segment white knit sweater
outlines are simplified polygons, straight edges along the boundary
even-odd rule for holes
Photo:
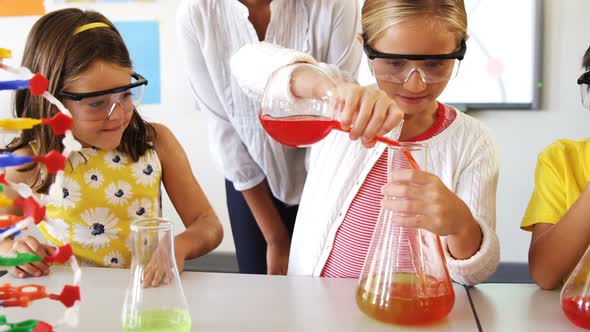
[[[423,142],[427,144],[429,171],[439,177],[445,185],[466,203],[482,230],[483,240],[480,249],[471,258],[463,260],[454,259],[450,254],[444,236],[442,240],[450,273],[453,280],[462,284],[471,285],[482,282],[494,272],[499,262],[499,242],[495,232],[496,210],[496,194],[498,174],[497,150],[490,131],[478,121],[458,111],[457,117],[453,123],[441,133]],[[313,146],[309,158],[309,168],[292,241],[288,274],[319,276],[329,255],[338,228],[342,222],[352,201],[369,172],[387,146],[379,143],[372,149],[365,149],[359,141],[351,142],[347,134],[334,131],[321,142]],[[239,63],[248,63],[266,73],[274,71],[268,64],[284,65],[298,61],[305,61],[305,57],[297,52],[261,43],[247,45],[245,52],[239,51],[232,60],[233,71],[242,87],[252,95],[263,94],[256,86],[264,86],[265,77],[261,75],[250,75],[239,69]],[[395,140],[399,135],[399,127],[387,135]]]

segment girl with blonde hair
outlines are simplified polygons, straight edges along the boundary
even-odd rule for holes
[[[345,127],[352,126],[350,137],[363,139],[352,143],[345,133],[334,132],[321,142],[312,147],[309,169],[292,242],[289,274],[334,277],[359,277],[381,207],[398,212],[393,221],[399,225],[426,229],[442,237],[443,249],[451,276],[457,282],[470,285],[482,282],[495,271],[499,260],[499,243],[495,230],[498,165],[495,143],[490,132],[479,121],[437,100],[451,79],[456,76],[466,51],[467,19],[463,0],[366,0],[362,12],[362,33],[359,37],[380,91],[395,101],[395,109],[404,112],[403,125],[390,130],[387,118],[368,118],[366,104],[378,95],[373,89],[342,81],[347,77],[335,68],[318,63],[335,78],[346,104],[345,110],[356,108],[358,112],[345,111],[339,118]],[[388,151],[385,145],[371,140],[376,133],[403,142],[415,142],[425,145],[428,151],[428,170],[409,169],[392,172],[389,182],[387,171]],[[235,68],[245,61],[267,73],[278,68],[269,68],[273,54],[291,54],[291,62],[317,63],[305,55],[289,50],[259,44],[247,46],[234,57]],[[308,70],[294,70],[284,84],[295,97],[309,97],[322,88],[321,80]],[[268,79],[265,77],[254,77],[243,70],[245,77],[239,79],[247,90],[258,93],[251,81]],[[287,60],[279,66],[290,64]]]

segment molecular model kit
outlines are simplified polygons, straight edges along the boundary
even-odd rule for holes
[[[33,96],[44,98],[57,108],[58,112],[54,117],[41,119],[23,118],[0,119],[0,130],[5,133],[14,133],[42,125],[49,126],[56,135],[62,136],[64,149],[61,153],[55,150],[45,155],[28,156],[16,155],[8,152],[0,153],[0,208],[19,206],[23,212],[22,216],[6,214],[0,216],[0,240],[17,236],[24,230],[30,227],[34,227],[44,220],[50,227],[53,221],[45,215],[45,205],[63,199],[63,171],[69,156],[82,148],[71,132],[72,122],[71,114],[62,103],[47,91],[49,80],[38,73],[34,74],[28,69],[23,67],[12,67],[3,63],[3,59],[11,58],[11,51],[0,47],[0,71],[5,71],[15,79],[0,81],[0,90],[19,90],[28,89]],[[73,272],[73,280],[71,285],[65,285],[59,294],[47,293],[44,286],[29,284],[17,287],[10,284],[0,284],[0,308],[9,307],[28,307],[29,303],[46,298],[60,302],[66,307],[63,317],[55,322],[49,323],[44,321],[32,319],[20,322],[9,322],[5,315],[0,315],[0,332],[50,332],[61,326],[77,327],[78,321],[78,314],[80,306],[80,292],[81,270],[69,244],[63,244],[51,256],[41,257],[31,253],[18,253],[0,256],[0,269],[7,269],[26,264],[43,261],[49,263],[64,264],[69,263]],[[5,178],[5,168],[22,166],[33,162],[42,163],[47,173],[55,175],[55,181],[50,187],[48,195],[35,195],[30,187],[22,183],[14,183]],[[10,188],[22,198],[10,200],[4,193],[4,188]]]

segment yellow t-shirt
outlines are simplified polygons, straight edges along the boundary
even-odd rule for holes
[[[131,254],[129,242],[131,220],[143,218],[160,216],[160,195],[161,165],[155,150],[150,149],[135,163],[130,156],[115,150],[106,151],[94,148],[85,148],[79,153],[74,153],[69,159],[69,164],[64,171],[63,200],[58,205],[48,204],[46,214],[48,218],[38,226],[46,239],[59,246],[66,242],[71,244],[75,254],[83,264],[110,267],[128,267],[131,260]]]
[[[579,141],[560,139],[549,146],[539,155],[535,175],[535,187],[521,224],[523,230],[532,231],[532,226],[537,223],[549,223],[554,224],[558,222],[582,193],[590,179],[590,138]]]

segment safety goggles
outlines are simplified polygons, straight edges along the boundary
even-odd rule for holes
[[[584,73],[578,78],[577,82],[580,86],[580,90],[582,103],[585,108],[589,110],[590,110],[590,71],[588,71]]]
[[[132,82],[130,84],[106,90],[84,93],[76,93],[62,92],[58,93],[58,97],[70,100],[77,102],[77,108],[80,110],[79,115],[81,120],[92,121],[105,120],[109,118],[118,105],[123,112],[131,112],[135,107],[139,106],[143,97],[148,81],[143,77],[136,73],[131,73]]]
[[[397,54],[383,53],[375,50],[368,45],[367,38],[364,38],[364,51],[370,60],[376,80],[401,84],[406,83],[414,72],[419,73],[421,80],[425,83],[439,83],[447,81],[457,76],[461,61],[464,57],[467,49],[465,40],[462,40],[459,49],[451,53],[445,54],[422,55],[416,54]]]

